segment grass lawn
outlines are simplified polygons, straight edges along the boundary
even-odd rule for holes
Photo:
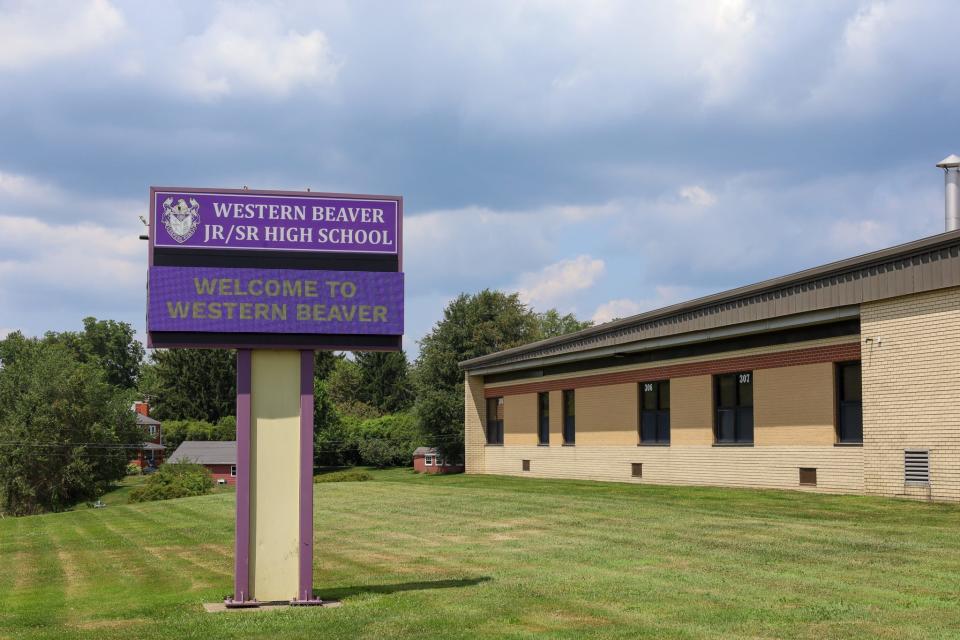
[[[418,477],[405,469],[374,473],[374,481],[315,484],[317,594],[344,601],[339,609],[290,609],[270,612],[205,614],[200,603],[220,600],[231,590],[234,497],[231,493],[143,504],[108,503],[109,507],[0,521],[0,638],[369,638],[586,637],[633,638],[960,638],[960,507],[860,497],[838,497],[785,492],[663,487],[477,476]]]

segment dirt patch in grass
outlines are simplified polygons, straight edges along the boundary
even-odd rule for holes
[[[78,596],[83,590],[84,581],[81,572],[78,568],[80,563],[76,555],[62,548],[57,550],[57,555],[64,578],[65,594],[68,599]]]

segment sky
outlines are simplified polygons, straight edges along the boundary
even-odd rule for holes
[[[960,4],[946,0],[792,2],[770,1],[513,0],[394,2],[122,2],[118,0],[0,1],[0,333],[79,329],[85,316],[127,321],[144,336],[146,243],[140,241],[150,185],[357,192],[403,195],[406,287],[406,348],[410,356],[456,295],[491,288],[516,293],[537,312],[552,308],[600,323],[943,231],[943,177],[935,162],[960,149],[960,76],[954,63]]]

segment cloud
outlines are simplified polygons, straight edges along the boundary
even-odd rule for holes
[[[48,204],[60,201],[63,196],[56,187],[26,175],[0,171],[0,206],[6,203],[15,202],[33,204]]]
[[[542,309],[555,306],[570,299],[576,293],[589,288],[605,273],[605,262],[601,259],[595,259],[588,255],[581,255],[571,259],[567,259],[548,265],[537,272],[520,275],[516,288],[523,302]]]
[[[716,204],[717,198],[715,195],[699,185],[684,186],[679,190],[679,194],[682,199],[698,207],[708,207]]]
[[[70,225],[52,225],[33,218],[0,215],[0,298],[15,305],[27,301],[49,313],[66,301],[101,300],[125,296],[131,300],[141,298],[145,277],[145,248],[133,233],[84,222]]]
[[[592,317],[592,321],[596,324],[600,324],[608,322],[615,319],[628,317],[640,313],[643,309],[639,303],[627,298],[621,298],[608,301],[597,308]]]
[[[863,220],[839,220],[831,224],[828,230],[827,235],[830,244],[838,250],[847,253],[872,251],[893,244],[897,234],[896,229],[888,223],[871,219]]]
[[[215,99],[234,93],[254,94],[270,101],[284,97],[300,87],[329,85],[334,82],[342,64],[333,54],[327,36],[320,30],[299,31],[285,28],[277,17],[279,13],[276,8],[231,5],[224,5],[203,33],[185,39],[176,49],[181,55],[175,57],[181,67],[168,70],[178,75],[182,73],[187,89],[200,98]]]
[[[0,215],[43,219],[50,222],[74,222],[79,218],[87,222],[111,223],[115,225],[129,225],[146,212],[147,194],[140,200],[111,197],[92,196],[65,190],[59,186],[27,174],[0,171]]]
[[[690,287],[661,285],[654,287],[654,296],[646,299],[636,300],[625,298],[614,299],[600,305],[593,314],[592,319],[595,324],[600,324],[614,320],[624,318],[644,312],[657,309],[690,299],[693,297]]]
[[[106,46],[124,30],[124,16],[107,0],[62,0],[55,2],[20,2],[0,8],[0,70],[23,70],[51,60],[72,56]]]

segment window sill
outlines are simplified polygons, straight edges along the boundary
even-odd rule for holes
[[[501,447],[505,446],[501,443],[489,443],[485,444],[485,447]]]
[[[548,443],[538,443],[537,446],[542,447],[548,447],[551,445]]]
[[[670,447],[670,443],[646,443],[642,442],[637,445],[639,447]]]
[[[858,448],[863,447],[863,442],[837,442],[839,443],[834,443],[833,447],[851,447]]]
[[[574,443],[564,443],[560,446],[567,447],[574,447],[577,445]]]
[[[754,447],[754,443],[715,443],[711,446],[716,447]]]

